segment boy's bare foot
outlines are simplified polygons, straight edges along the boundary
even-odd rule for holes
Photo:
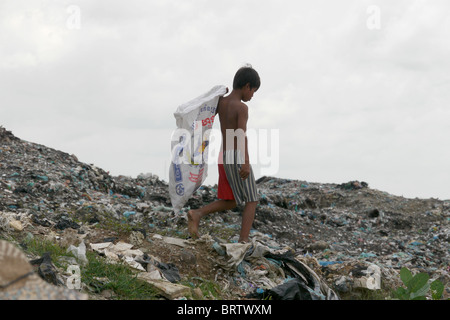
[[[187,214],[188,222],[188,232],[190,233],[191,237],[195,239],[199,238],[199,236],[198,229],[201,216],[198,210],[189,210]]]

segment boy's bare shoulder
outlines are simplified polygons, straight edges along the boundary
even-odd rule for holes
[[[238,101],[236,104],[236,113],[240,116],[247,116],[248,114],[248,106],[244,103],[242,101]]]
[[[240,100],[232,99],[234,100],[230,100],[228,104],[229,106],[237,110],[247,110],[248,108],[248,106]]]
[[[217,111],[217,113],[227,112],[228,113],[230,112],[235,113],[239,113],[243,111],[247,111],[248,110],[248,106],[240,100],[232,99],[228,97],[222,97],[219,101]]]

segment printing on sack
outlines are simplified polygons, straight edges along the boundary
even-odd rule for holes
[[[190,171],[190,175],[189,180],[192,182],[196,183],[202,180],[203,172],[204,172],[204,168],[202,168],[199,172],[198,174],[195,174],[191,172]]]
[[[177,195],[182,196],[184,195],[184,187],[183,183],[178,183],[180,184],[177,184],[175,188],[176,190]]]

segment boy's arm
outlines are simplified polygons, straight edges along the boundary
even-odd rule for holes
[[[237,123],[238,129],[244,130],[243,131],[245,135],[245,162],[242,166],[241,168],[240,175],[242,179],[247,179],[250,173],[250,164],[248,150],[248,142],[246,132],[247,128],[248,116],[248,107],[244,104],[242,104],[242,106],[239,110],[238,115],[238,119]]]

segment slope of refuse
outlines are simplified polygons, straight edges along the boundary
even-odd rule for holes
[[[399,287],[399,270],[405,266],[414,273],[425,272],[445,284],[444,297],[449,297],[449,240],[450,200],[406,198],[373,189],[365,182],[319,183],[262,176],[257,182],[260,198],[251,235],[252,244],[237,244],[242,207],[229,211],[213,214],[202,220],[200,227],[201,239],[191,240],[187,232],[186,211],[190,208],[196,208],[216,200],[217,186],[203,186],[191,197],[182,214],[174,214],[168,192],[168,184],[152,174],[142,174],[135,178],[111,175],[106,171],[93,165],[80,162],[75,156],[35,143],[22,140],[0,126],[0,238],[41,237],[72,249],[75,254],[85,248],[111,260],[124,262],[139,273],[139,278],[157,287],[165,299],[179,299],[192,296],[192,290],[180,284],[180,279],[206,279],[219,284],[226,299],[260,299],[268,296],[281,299],[357,299],[363,297],[362,289],[373,291]],[[199,294],[201,299],[212,298]],[[81,256],[78,263],[83,265]]]

